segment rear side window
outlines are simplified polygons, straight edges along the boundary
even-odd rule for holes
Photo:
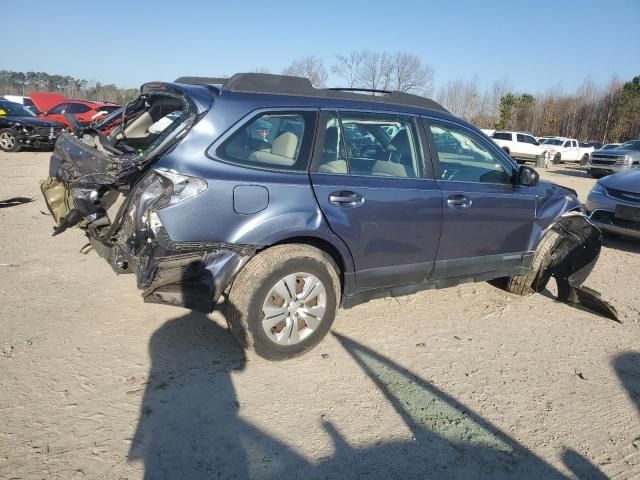
[[[83,104],[69,104],[69,109],[68,107],[67,113],[76,114],[80,114],[88,112],[88,111],[92,109],[88,106]]]
[[[325,128],[323,145],[320,162],[317,168],[318,173],[348,174],[366,176],[405,178],[417,178],[420,172],[416,138],[412,119],[382,114],[344,113],[339,116],[335,114],[329,115]]]
[[[492,137],[492,138],[497,139],[511,141],[512,139],[512,135],[511,133],[501,132],[495,132]]]
[[[315,116],[315,112],[273,112],[260,114],[238,130],[218,148],[217,153],[221,159],[234,163],[256,167],[296,170],[305,170],[307,165],[310,140]]]
[[[517,134],[517,142],[526,143],[525,135],[519,134]]]
[[[50,114],[63,114],[67,112],[68,110],[69,104],[65,103],[56,106],[49,111]]]

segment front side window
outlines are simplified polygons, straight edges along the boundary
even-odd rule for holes
[[[529,136],[525,136],[525,142],[534,145],[538,145],[538,143],[535,139],[534,137]]]
[[[447,124],[431,124],[430,129],[438,156],[440,168],[440,179],[450,181],[511,184],[511,179],[513,167],[506,161],[484,146],[476,136],[469,132]]]
[[[569,141],[565,141],[563,145],[561,146],[564,148],[569,148],[571,146],[571,142]]]
[[[304,170],[307,165],[307,154],[302,154],[302,150],[308,149],[303,143],[304,136],[309,136],[315,114],[311,112],[300,112],[296,113],[282,112],[271,112],[262,114],[254,118],[246,125],[235,132],[218,150],[218,155],[224,160],[249,166],[294,170]]]
[[[411,119],[381,114],[333,114],[329,115],[325,128],[324,140],[317,172],[326,173],[405,178],[417,178],[420,172],[415,131]]]

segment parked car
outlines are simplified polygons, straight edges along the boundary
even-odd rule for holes
[[[495,131],[491,138],[506,152],[513,158],[520,162],[531,161],[535,161],[538,156],[543,156],[546,164],[551,158],[550,152],[544,145],[540,145],[533,135],[521,132],[501,131]]]
[[[589,158],[589,154],[595,150],[592,146],[586,147],[581,147],[576,139],[572,139],[564,137],[554,137],[552,138],[548,138],[543,141],[543,146],[547,146],[552,150],[553,156],[553,162],[557,164],[567,161],[574,162],[579,162],[583,166],[587,164]]]
[[[591,153],[587,166],[587,170],[590,175],[595,178],[599,178],[605,175],[627,169],[640,167],[640,140],[633,140],[624,143],[613,149],[599,150]]]
[[[64,126],[56,122],[36,118],[34,114],[21,104],[11,102],[4,100],[0,100],[0,150],[7,152],[15,152],[24,147],[52,147]]]
[[[583,148],[587,148],[591,147],[595,150],[602,148],[602,143],[597,141],[590,141],[586,142],[579,142],[579,146]]]
[[[94,249],[119,273],[134,273],[145,300],[210,312],[219,303],[239,343],[270,359],[290,358],[311,349],[329,331],[339,306],[348,308],[370,299],[499,278],[507,290],[524,295],[542,289],[551,275],[556,276],[562,300],[591,298],[591,305],[600,301],[580,285],[595,263],[600,247],[600,232],[589,223],[573,190],[540,180],[534,169],[520,165],[475,127],[454,116],[433,100],[394,91],[380,96],[314,88],[307,79],[267,74],[237,74],[220,84],[192,78],[143,84],[140,97],[91,127],[61,134],[50,162],[50,176],[41,187],[55,223],[55,235],[76,224],[84,230]]]
[[[31,97],[34,102],[41,112],[39,116],[50,120],[56,121],[69,127],[73,127],[64,114],[71,114],[80,125],[88,125],[93,122],[100,120],[114,111],[120,109],[119,105],[100,102],[77,100],[70,100],[58,94],[42,93],[34,93]],[[64,99],[62,102],[60,96]]]
[[[3,98],[8,101],[22,105],[29,111],[35,115],[37,115],[40,113],[39,111],[33,102],[29,97],[16,95],[5,95]]]
[[[606,177],[598,181],[589,193],[586,205],[591,221],[597,225],[600,229],[606,232],[623,235],[640,239],[640,169],[629,169]]]
[[[611,144],[607,144],[603,145],[600,149],[597,150],[607,150],[614,149],[620,146],[622,144],[618,143],[609,143]]]

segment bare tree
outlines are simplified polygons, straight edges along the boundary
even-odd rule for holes
[[[327,71],[322,60],[314,55],[310,55],[302,58],[291,63],[288,67],[283,70],[282,74],[308,78],[314,87],[319,88],[325,88],[328,75]]]
[[[361,53],[363,57],[361,67],[356,71],[355,83],[358,87],[376,90],[387,90],[390,86],[393,67],[391,56],[385,52],[382,53],[365,51]]]
[[[432,88],[435,71],[433,67],[424,63],[418,56],[408,53],[395,53],[391,60],[391,86],[393,90],[410,93],[423,94],[428,94]]]
[[[336,61],[337,63],[333,65],[332,70],[333,73],[346,81],[347,87],[352,88],[356,86],[358,73],[361,69],[365,54],[364,52],[352,52],[346,56],[342,55],[336,55]]]
[[[352,52],[347,55],[338,55],[332,68],[332,72],[346,81],[348,87],[354,87],[378,90],[394,90],[419,94],[428,93],[432,88],[435,71],[431,66],[425,63],[417,56],[409,53],[399,52],[394,54],[366,51]]]

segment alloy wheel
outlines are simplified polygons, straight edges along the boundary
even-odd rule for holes
[[[4,132],[0,133],[0,146],[4,149],[10,150],[11,149],[15,146],[15,142],[16,142],[15,138],[11,133],[7,132]]]

